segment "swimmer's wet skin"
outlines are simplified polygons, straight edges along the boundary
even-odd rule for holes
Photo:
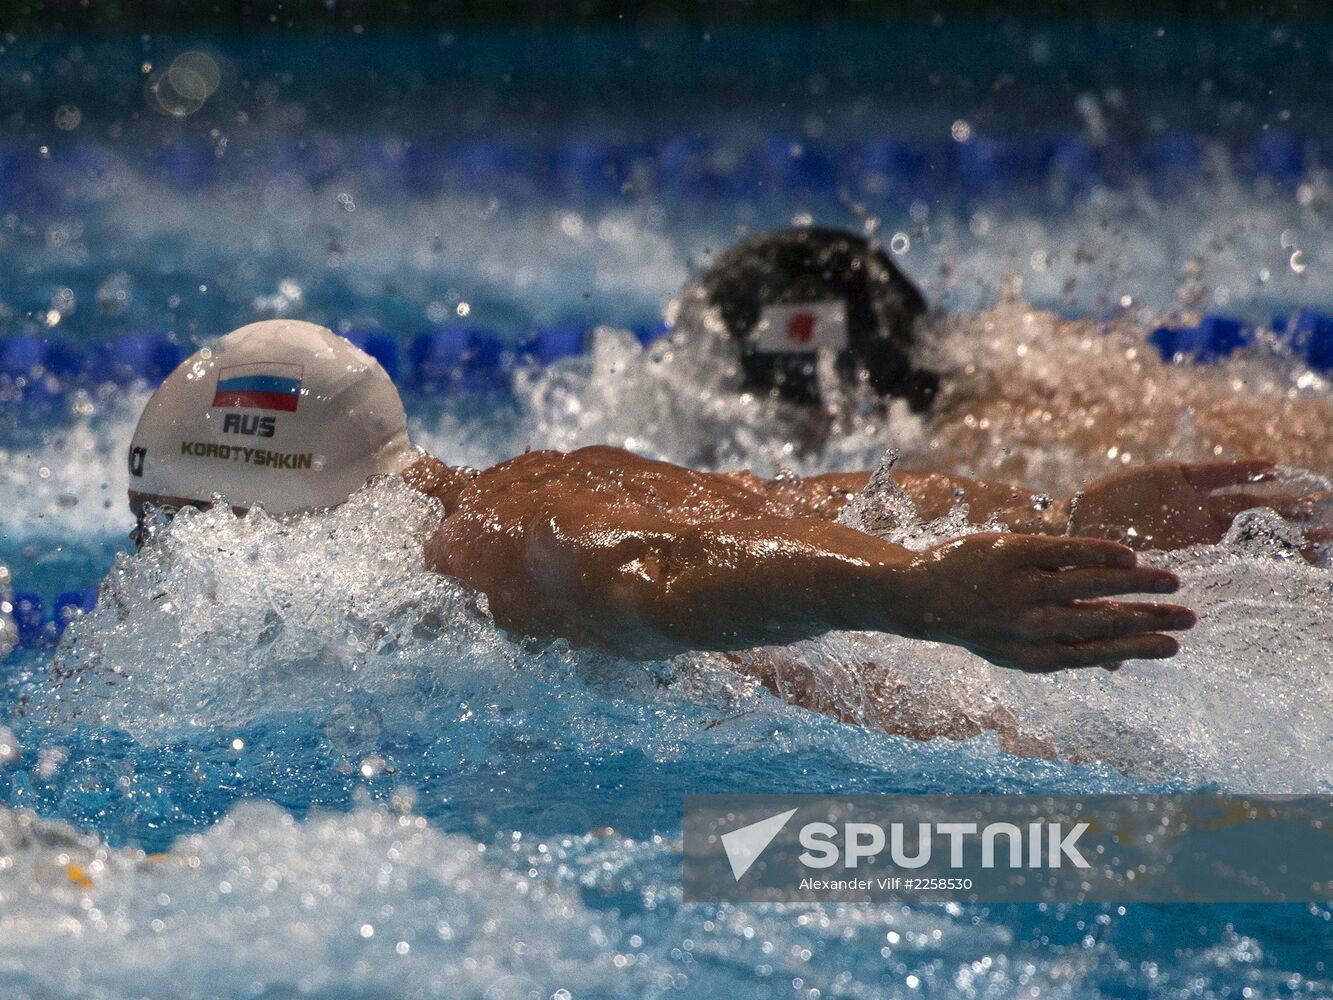
[[[1041,512],[1028,490],[937,474],[897,474],[925,518],[944,515],[961,497],[978,523],[994,516],[1016,533],[969,535],[919,554],[833,522],[840,507],[869,479],[866,473],[819,476],[796,482],[699,472],[608,447],[525,454],[481,472],[457,469],[420,454],[409,464],[402,407],[386,375],[374,361],[331,332],[304,322],[272,321],[245,327],[183,363],[148,403],[131,448],[132,504],[205,504],[221,493],[240,509],[256,505],[282,512],[339,504],[372,474],[401,471],[405,481],[443,503],[444,521],[426,545],[428,565],[485,593],[498,625],[521,634],[562,637],[628,657],[659,658],[693,650],[732,651],[796,641],[836,629],[881,631],[960,645],[999,665],[1037,671],[1171,657],[1179,647],[1168,633],[1192,627],[1195,615],[1181,606],[1115,600],[1124,594],[1171,594],[1179,582],[1169,571],[1137,566],[1134,550],[1106,538],[1065,537],[1065,533],[1132,537],[1144,548],[1218,541],[1242,500],[1211,491],[1264,478],[1270,467],[1262,461],[1156,465],[1120,473],[1090,486],[1075,509],[1064,500]],[[266,450],[318,456],[308,469],[257,467],[233,456],[236,433],[248,437],[236,414],[265,437]],[[271,381],[218,389],[243,364]],[[284,392],[285,365],[301,368],[295,401],[263,395]],[[179,447],[202,439],[218,448]]]
[[[427,551],[429,565],[486,593],[498,624],[515,632],[560,636],[624,656],[658,658],[693,650],[731,651],[790,642],[834,630],[881,631],[961,645],[997,664],[1028,670],[1049,670],[1173,656],[1179,647],[1167,632],[1190,628],[1195,616],[1185,607],[1106,600],[1119,594],[1175,592],[1179,582],[1170,572],[1136,565],[1135,551],[1109,540],[978,533],[918,554],[833,522],[828,483],[815,478],[798,487],[737,475],[701,473],[603,446],[570,453],[530,452],[471,477],[427,459],[408,471],[408,481],[441,500],[448,513]],[[924,499],[944,484],[1014,497],[1014,490],[938,476],[904,477]],[[1033,512],[1028,494],[1025,514],[998,508],[976,514],[1024,519]],[[835,477],[839,495],[867,475]]]

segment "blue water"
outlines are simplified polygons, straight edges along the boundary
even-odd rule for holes
[[[1130,667],[1114,678],[1003,678],[960,653],[888,640],[865,651],[843,636],[803,646],[797,655],[835,667],[866,657],[907,671],[920,698],[997,694],[1064,739],[1081,733],[1105,763],[1079,765],[1014,758],[990,737],[919,745],[793,709],[743,684],[707,656],[646,665],[516,642],[496,630],[464,589],[423,572],[415,542],[431,512],[392,486],[298,528],[216,514],[182,519],[153,555],[130,557],[122,451],[149,385],[107,359],[108,346],[145,333],[182,349],[255,318],[285,314],[388,337],[413,384],[412,338],[441,325],[491,331],[504,358],[406,398],[414,439],[448,460],[482,465],[530,448],[607,440],[707,467],[866,467],[913,429],[860,427],[815,459],[793,458],[774,414],[731,398],[707,355],[613,331],[574,338],[586,351],[546,369],[516,355],[540,327],[647,327],[670,317],[683,282],[738,233],[805,219],[905,236],[898,258],[945,313],[943,328],[990,323],[1001,349],[1023,337],[1022,317],[997,302],[1021,275],[1021,308],[1114,322],[1128,344],[1201,311],[1236,316],[1260,332],[1298,307],[1329,310],[1327,127],[1307,49],[1270,36],[1199,99],[1210,114],[1231,106],[1248,78],[1290,55],[1268,94],[1217,124],[1167,77],[1133,83],[1127,45],[1115,82],[1052,83],[1079,61],[1079,37],[1036,28],[1021,37],[1037,67],[1013,83],[1030,102],[976,96],[994,66],[936,88],[886,59],[883,35],[862,38],[845,80],[811,81],[791,37],[755,41],[786,59],[753,92],[754,114],[715,99],[724,89],[689,42],[649,24],[640,54],[675,102],[645,116],[631,93],[599,102],[598,69],[557,90],[578,130],[559,130],[535,103],[544,64],[522,40],[462,38],[457,132],[421,117],[439,82],[409,83],[425,42],[370,47],[399,74],[362,95],[369,111],[339,117],[368,52],[292,81],[280,69],[310,52],[212,45],[223,71],[216,98],[178,122],[145,105],[138,60],[164,65],[192,43],[157,38],[135,47],[6,44],[0,73],[14,81],[25,61],[47,66],[6,135],[0,215],[0,312],[6,331],[74,345],[83,373],[3,385],[0,559],[16,587],[45,597],[102,584],[99,604],[54,647],[40,638],[3,661],[3,697],[0,798],[10,809],[1,813],[0,978],[6,996],[192,997],[1097,996],[1329,996],[1333,925],[1330,906],[711,906],[683,904],[679,888],[681,796],[709,792],[1105,792],[1208,787],[1328,792],[1328,572],[1227,545],[1181,563],[1188,597],[1210,614],[1172,673]],[[903,170],[875,181],[854,155],[882,136],[902,136]],[[1248,347],[1258,371],[1308,380],[1304,358]],[[500,52],[525,95],[486,90],[485,70]],[[498,146],[463,105],[480,92],[496,112]],[[51,102],[80,104],[82,122],[69,132],[47,124]],[[1071,186],[1059,164],[1088,154],[1095,180]],[[1159,55],[1209,77],[1175,35]],[[110,97],[94,98],[77,67],[96,66]],[[905,98],[881,118],[872,99],[897,87]]]

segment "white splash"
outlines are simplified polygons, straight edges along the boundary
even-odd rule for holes
[[[824,654],[842,666],[825,672],[830,697],[871,723],[886,707],[863,702],[868,679],[889,671],[897,679],[896,696],[909,703],[936,706],[936,715],[968,708],[979,716],[991,702],[1008,707],[1022,732],[1049,737],[1060,756],[1075,761],[1106,761],[1125,773],[1148,778],[1218,784],[1229,788],[1266,793],[1326,791],[1333,787],[1333,760],[1326,751],[1333,739],[1333,718],[1326,709],[1333,696],[1326,651],[1333,639],[1333,571],[1305,562],[1301,529],[1264,508],[1240,514],[1223,543],[1167,553],[1144,553],[1141,561],[1179,573],[1183,588],[1168,600],[1194,608],[1200,623],[1181,638],[1182,653],[1167,662],[1131,662],[1114,674],[1092,669],[1037,676],[998,668],[956,648],[887,637],[862,640],[851,648],[843,636],[823,640]],[[858,526],[898,543],[911,542],[920,533],[934,541],[931,526],[911,524],[910,503],[887,475],[878,477],[848,508]],[[864,673],[859,685],[848,684],[847,673]]]
[[[486,625],[475,598],[456,583],[424,570],[422,547],[439,515],[435,503],[395,480],[367,488],[334,512],[277,520],[258,511],[241,519],[222,504],[201,512],[186,509],[136,556],[122,555],[104,584],[95,610],[74,624],[50,667],[50,682],[33,708],[39,717],[121,727],[145,738],[156,730],[247,721],[271,712],[315,707],[352,687],[379,686],[385,696],[412,678],[399,676],[399,664],[415,643],[446,629],[460,643]]]

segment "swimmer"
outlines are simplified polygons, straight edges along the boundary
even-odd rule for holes
[[[798,482],[699,472],[610,447],[525,454],[480,471],[452,467],[410,448],[402,402],[386,373],[369,357],[326,329],[304,322],[274,320],[243,327],[186,360],[149,399],[129,451],[130,501],[141,537],[153,518],[224,495],[240,511],[257,505],[276,515],[339,505],[375,475],[396,474],[440,502],[444,517],[433,537],[423,540],[428,565],[485,593],[497,625],[516,634],[563,638],[625,657],[658,658],[690,651],[734,652],[810,638],[831,630],[879,631],[960,645],[998,665],[1039,672],[1170,657],[1179,649],[1171,634],[1192,627],[1195,615],[1183,606],[1119,600],[1127,594],[1171,594],[1179,582],[1170,572],[1138,565],[1133,549],[1106,539],[1073,535],[1133,533],[1141,546],[1170,547],[1218,539],[1236,511],[1272,500],[1216,491],[1265,479],[1270,466],[1255,461],[1159,466],[1124,471],[1089,488],[1075,509],[1065,500],[1045,506],[1022,488],[938,475],[901,474],[898,478],[926,519],[941,516],[962,497],[978,521],[994,516],[1014,533],[968,535],[918,554],[834,522],[838,510],[869,478],[865,473],[818,476]]]
[[[825,401],[816,361],[822,353],[832,359],[834,373],[842,388],[864,383],[879,397],[905,399],[913,412],[927,412],[938,390],[939,376],[916,362],[917,323],[928,312],[925,297],[882,250],[855,234],[822,228],[795,228],[754,236],[719,256],[697,287],[686,289],[686,300],[700,293],[740,352],[744,390],[770,393],[783,401],[813,408]]]
[[[869,408],[870,421],[889,419],[889,405],[897,399],[927,420],[930,455],[905,455],[905,466],[937,468],[942,455],[951,469],[985,470],[986,478],[1030,479],[1029,456],[1063,449],[1081,470],[1113,469],[1125,454],[1143,462],[1170,456],[1209,459],[1263,454],[1286,465],[1333,475],[1333,406],[1325,394],[1272,379],[1262,386],[1218,366],[1162,365],[1136,337],[1108,336],[1093,323],[1059,319],[1019,302],[1004,302],[982,319],[929,313],[924,296],[883,250],[856,234],[829,229],[795,228],[755,236],[720,255],[702,277],[688,284],[682,296],[676,339],[718,335],[735,344],[741,370],[737,391],[773,396],[784,405],[794,440],[807,455],[818,455],[848,409]],[[1028,331],[1016,356],[1012,342],[990,349],[990,323]],[[1080,483],[1068,477],[1044,484],[1074,490]]]

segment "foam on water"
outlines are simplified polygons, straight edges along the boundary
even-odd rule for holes
[[[959,650],[884,637],[873,645],[875,657],[920,688],[909,700],[929,703],[931,692],[950,691],[960,700],[983,706],[989,699],[1012,708],[1019,731],[1050,739],[1057,753],[1070,760],[1106,760],[1126,774],[1259,792],[1313,792],[1333,789],[1333,764],[1324,750],[1333,738],[1333,719],[1326,709],[1333,694],[1324,651],[1333,640],[1333,573],[1302,558],[1303,539],[1300,528],[1261,508],[1241,514],[1221,544],[1146,555],[1143,562],[1174,570],[1182,578],[1182,590],[1170,599],[1196,610],[1200,623],[1181,639],[1182,653],[1167,662],[1131,662],[1113,675],[1095,669],[1037,676],[995,669]],[[912,548],[993,526],[965,524],[958,509],[951,520],[922,525],[909,501],[892,480],[892,456],[842,514],[843,522]],[[859,662],[844,646],[841,662]],[[873,720],[873,707],[864,706],[861,716]]]
[[[619,996],[654,996],[670,989],[674,970],[661,952],[624,963],[621,952],[633,951],[618,930],[603,931],[599,914],[580,901],[577,887],[521,870],[499,850],[494,861],[485,846],[434,831],[423,819],[369,809],[297,822],[272,804],[242,807],[204,834],[183,839],[167,854],[147,857],[140,851],[111,850],[88,836],[11,811],[0,812],[0,856],[10,863],[0,878],[8,961],[24,973],[8,979],[8,996],[191,997],[246,996],[415,996],[520,998],[537,988],[541,995],[596,995],[611,980]],[[551,870],[560,867],[573,844],[541,858]]]
[[[1021,908],[976,909],[883,907],[687,906],[680,903],[673,843],[603,834],[484,845],[436,831],[420,817],[369,808],[297,821],[273,805],[252,804],[161,855],[108,847],[97,839],[20,812],[0,809],[0,927],[7,943],[6,994],[16,999],[96,996],[103,999],[245,997],[473,997],[500,1000],[539,997],[761,996],[788,990],[807,995],[878,999],[917,989],[974,996],[1100,997],[1121,995],[1125,986],[1184,996],[1194,982],[1223,975],[1257,994],[1317,995],[1326,983],[1283,968],[1282,948],[1261,943],[1267,925],[1259,914],[1237,927],[1205,932],[1169,964],[1154,962],[1137,936],[1176,933],[1199,914],[1134,908],[1113,918],[1051,906],[1039,932],[1014,920]],[[1312,908],[1302,916],[1311,927],[1328,918],[1327,908]]]
[[[423,570],[422,543],[435,519],[433,502],[400,486],[364,491],[334,514],[279,523],[262,514],[240,518],[221,505],[202,513],[186,511],[139,557],[122,556],[106,582],[97,609],[73,626],[71,638],[51,663],[52,697],[82,722],[125,729],[140,737],[158,728],[239,723],[265,713],[315,705],[319,692],[341,689],[348,671],[363,671],[361,683],[393,685],[395,654],[436,619],[456,634],[465,628],[466,614],[454,606],[470,602],[459,585]]]

